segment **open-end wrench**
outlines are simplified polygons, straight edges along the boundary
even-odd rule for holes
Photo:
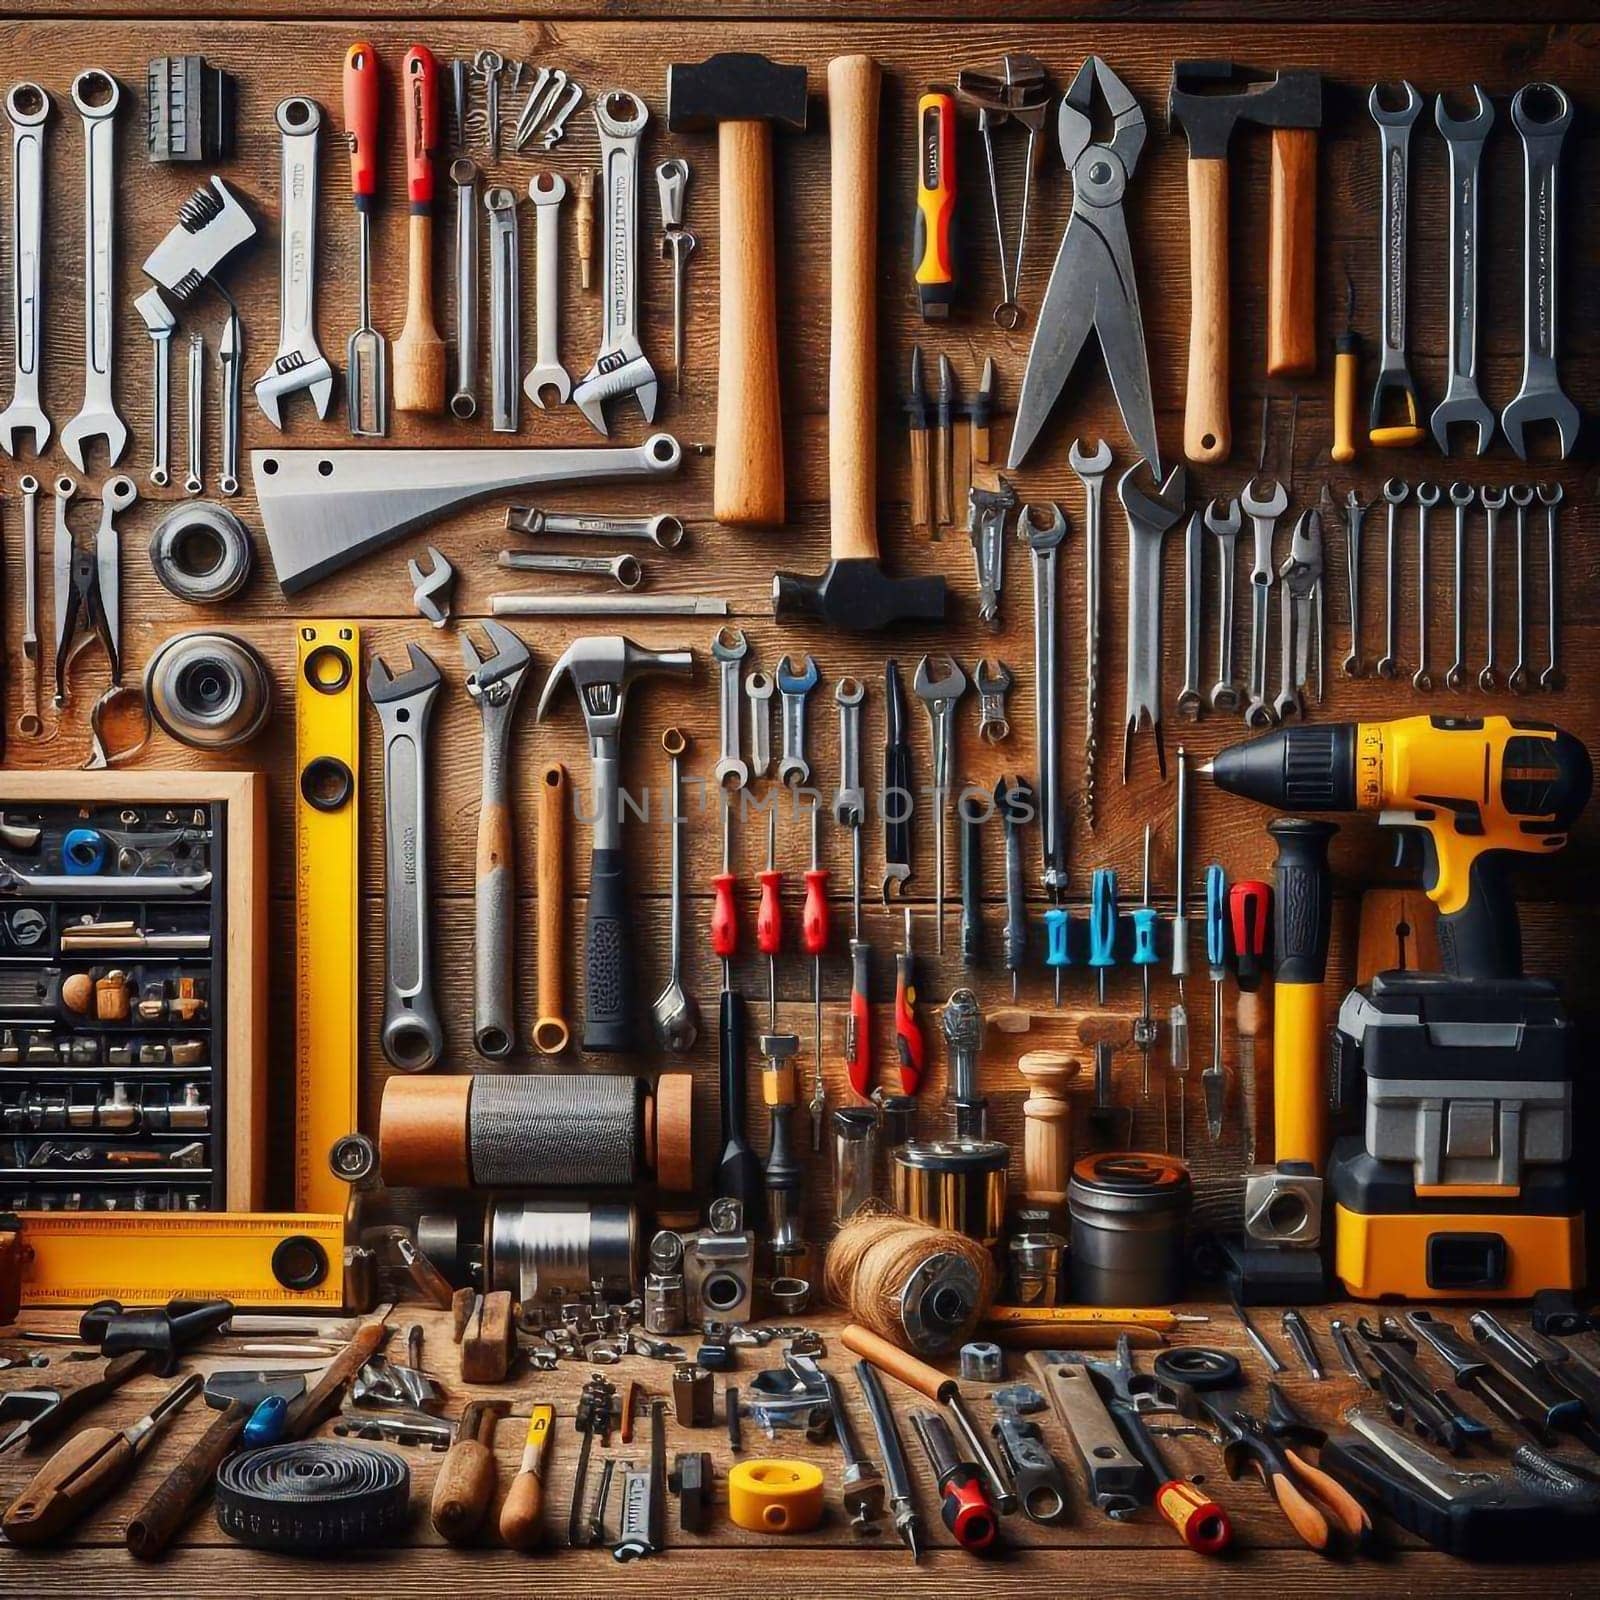
[[[806,705],[809,694],[820,680],[820,673],[814,658],[807,653],[800,668],[796,668],[792,657],[785,655],[780,662],[775,675],[780,701],[781,733],[781,750],[777,773],[780,783],[790,788],[810,783],[811,769],[806,752]]]
[[[1558,323],[1558,218],[1559,170],[1562,147],[1573,116],[1570,98],[1556,84],[1542,83],[1523,86],[1512,99],[1510,115],[1524,148],[1524,359],[1521,387],[1501,415],[1501,426],[1518,458],[1527,459],[1524,432],[1529,423],[1550,423],[1556,428],[1561,459],[1568,457],[1580,430],[1580,412],[1561,387],[1557,366]]]
[[[1478,339],[1478,287],[1481,238],[1479,224],[1479,174],[1483,147],[1496,117],[1493,106],[1480,86],[1473,84],[1474,115],[1460,120],[1449,114],[1443,93],[1436,98],[1435,121],[1448,149],[1450,188],[1449,225],[1448,336],[1449,350],[1447,392],[1430,419],[1433,435],[1441,453],[1450,454],[1450,426],[1465,425],[1477,428],[1477,455],[1486,453],[1495,433],[1496,416],[1480,395],[1477,379]]]
[[[1376,669],[1380,677],[1391,680],[1398,676],[1399,669],[1397,655],[1398,615],[1397,574],[1398,556],[1398,511],[1409,495],[1409,485],[1397,477],[1392,477],[1383,484],[1382,493],[1386,506],[1385,551],[1385,649]]]
[[[1100,570],[1103,522],[1104,480],[1113,456],[1104,439],[1097,440],[1093,451],[1086,451],[1081,440],[1075,438],[1069,449],[1069,463],[1085,490],[1085,691],[1083,766],[1083,806],[1086,825],[1092,833],[1095,823],[1095,760],[1097,753],[1100,591]]]
[[[190,335],[186,398],[187,406],[187,438],[188,468],[184,485],[185,492],[191,496],[201,494],[204,488],[203,464],[205,350],[203,336],[197,332]]]
[[[1486,558],[1485,575],[1486,641],[1486,661],[1478,677],[1478,687],[1485,693],[1493,692],[1498,684],[1497,661],[1497,619],[1498,519],[1508,500],[1507,488],[1482,485],[1479,490],[1479,498],[1485,514]]]
[[[571,397],[572,383],[559,355],[559,208],[567,193],[567,180],[552,171],[540,171],[529,180],[528,193],[535,210],[536,297],[536,340],[535,361],[524,382],[524,390],[531,402],[541,409],[547,409],[546,390],[553,392],[555,404],[565,404]]]
[[[133,306],[148,330],[152,348],[151,438],[151,464],[147,479],[155,487],[166,488],[171,482],[170,458],[171,348],[176,327],[176,318],[157,285],[153,285],[136,299]]]
[[[716,781],[720,786],[741,789],[749,782],[750,768],[741,755],[741,664],[750,650],[744,631],[730,625],[717,630],[712,642],[712,655],[718,665],[720,681],[720,756],[713,770]]]
[[[1187,720],[1198,721],[1202,706],[1202,694],[1200,689],[1202,633],[1201,619],[1203,576],[1203,515],[1197,510],[1190,515],[1185,534],[1184,567],[1184,679],[1176,703],[1177,713]]]
[[[1534,685],[1528,662],[1527,637],[1527,513],[1535,498],[1534,486],[1526,484],[1513,484],[1507,491],[1515,509],[1516,635],[1516,660],[1507,680],[1507,688],[1518,694],[1527,693]]]
[[[601,434],[609,432],[603,404],[618,396],[635,395],[647,423],[654,418],[658,394],[657,376],[640,348],[637,331],[639,198],[638,191],[640,137],[650,113],[641,98],[627,91],[611,89],[598,96],[592,109],[600,134],[600,152],[605,201],[605,249],[602,342],[593,365],[577,385],[571,398]]]
[[[1234,644],[1235,584],[1237,540],[1243,522],[1238,500],[1229,500],[1223,510],[1214,498],[1209,502],[1204,515],[1205,526],[1217,541],[1219,570],[1218,585],[1218,676],[1209,693],[1209,704],[1214,711],[1231,713],[1240,710],[1243,698],[1236,674]]]
[[[1253,533],[1253,557],[1250,575],[1251,607],[1250,669],[1245,720],[1250,727],[1264,727],[1272,721],[1271,706],[1267,698],[1268,638],[1270,591],[1275,579],[1272,544],[1277,521],[1288,504],[1287,492],[1281,481],[1274,481],[1271,494],[1258,495],[1253,478],[1241,492],[1238,504],[1251,521]]]
[[[416,643],[408,643],[409,670],[394,678],[380,657],[374,656],[368,678],[368,693],[382,725],[385,822],[385,999],[381,1043],[386,1058],[402,1071],[417,1072],[434,1066],[442,1053],[443,1039],[433,994],[430,957],[429,824],[426,752],[430,720],[443,680],[438,667]]]
[[[478,412],[479,288],[479,250],[477,185],[479,172],[476,162],[464,156],[453,161],[448,171],[456,197],[455,228],[455,386],[450,399],[451,413],[460,420],[471,420]]]
[[[607,577],[624,590],[635,590],[643,579],[643,570],[637,558],[630,554],[610,556],[580,556],[565,554],[503,550],[497,555],[497,565],[506,570],[569,574],[573,575]]]
[[[520,369],[520,308],[519,227],[515,192],[506,186],[492,186],[484,194],[484,204],[489,217],[491,426],[494,432],[515,433],[519,427]]]
[[[1346,677],[1360,676],[1365,671],[1361,649],[1361,584],[1362,564],[1361,560],[1363,523],[1368,508],[1352,486],[1345,498],[1345,542],[1347,590],[1349,605],[1349,648],[1342,664],[1342,671]]]
[[[281,400],[290,393],[308,389],[319,419],[326,419],[331,403],[334,379],[331,365],[321,351],[316,338],[315,314],[318,151],[323,114],[317,102],[295,95],[280,102],[274,115],[282,137],[281,173],[280,336],[278,350],[266,373],[257,381],[254,392],[260,409],[273,426],[282,429]]]
[[[935,900],[936,951],[943,953],[943,913],[945,882],[945,816],[951,781],[957,706],[967,687],[967,676],[951,656],[922,656],[914,673],[913,690],[924,704],[929,719],[932,756],[932,800],[934,812]],[[1023,520],[1031,523],[1031,508],[1024,508]]]
[[[1428,621],[1431,598],[1429,591],[1429,530],[1432,510],[1440,503],[1441,489],[1436,483],[1424,482],[1416,487],[1417,517],[1418,644],[1418,665],[1412,677],[1413,688],[1420,692],[1432,691],[1433,682],[1429,666],[1429,648]]]
[[[43,454],[51,435],[51,422],[42,409],[40,389],[43,342],[43,289],[44,153],[45,127],[53,102],[40,85],[24,81],[12,86],[4,102],[13,135],[11,210],[12,314],[14,373],[11,401],[0,416],[0,449],[15,458],[17,433],[32,433],[35,454]]]
[[[19,733],[29,740],[42,736],[43,726],[39,710],[40,653],[38,634],[38,503],[41,483],[33,474],[24,474],[17,483],[23,498],[23,519],[24,611],[21,644],[23,655],[23,688],[18,726]]]
[[[1547,654],[1547,664],[1539,677],[1539,687],[1548,692],[1560,691],[1565,685],[1565,674],[1558,664],[1559,590],[1558,523],[1558,508],[1564,497],[1563,485],[1556,483],[1540,483],[1537,487],[1537,497],[1546,510]]]
[[[745,683],[745,693],[749,708],[750,728],[750,774],[752,778],[764,778],[771,763],[771,702],[775,693],[775,684],[768,674],[759,671],[750,674]]]
[[[492,162],[498,160],[501,142],[500,89],[500,75],[504,67],[504,59],[499,53],[490,49],[479,49],[473,59],[473,70],[484,82],[486,137],[486,150]]]
[[[1381,176],[1380,262],[1381,266],[1381,362],[1370,405],[1369,440],[1375,447],[1400,448],[1418,445],[1423,437],[1416,386],[1407,362],[1407,246],[1409,178],[1409,135],[1422,107],[1421,97],[1410,82],[1402,82],[1405,98],[1403,106],[1392,110],[1381,103],[1381,84],[1372,86],[1367,107],[1380,132]],[[1397,389],[1404,397],[1405,423],[1385,426],[1383,419],[1388,392]]]
[[[536,508],[514,506],[506,510],[504,524],[507,530],[536,535],[567,536],[626,539],[647,542],[662,550],[676,550],[683,542],[685,529],[681,518],[667,513],[639,516],[611,516],[583,513],[555,513]]]
[[[95,438],[105,441],[109,466],[115,467],[127,444],[128,429],[116,411],[112,380],[115,292],[115,117],[121,96],[120,84],[109,74],[93,67],[77,74],[70,94],[82,120],[85,150],[85,228],[84,251],[85,360],[84,397],[80,412],[61,430],[61,444],[79,471],[86,470],[85,443]]]
[[[530,652],[516,634],[496,621],[482,623],[494,653],[481,658],[464,628],[460,634],[466,692],[481,712],[483,745],[480,811],[477,828],[474,957],[474,1039],[479,1053],[494,1060],[510,1055],[515,1042],[514,968],[516,905],[515,866],[515,826],[511,786],[510,740],[516,709],[531,661]]]
[[[1016,529],[1031,551],[1034,621],[1037,792],[1041,824],[1042,864],[1041,881],[1048,895],[1058,898],[1067,886],[1067,851],[1064,814],[1060,789],[1057,553],[1068,532],[1068,521],[1058,504],[1023,506]]]
[[[1470,484],[1459,480],[1450,485],[1448,493],[1454,511],[1453,524],[1453,660],[1443,679],[1447,687],[1459,690],[1465,686],[1467,677],[1466,659],[1466,610],[1465,577],[1467,539],[1466,534],[1466,519],[1468,510],[1475,502],[1475,492]]]
[[[1186,468],[1181,464],[1174,466],[1152,494],[1133,481],[1146,464],[1138,460],[1125,472],[1118,485],[1127,520],[1129,533],[1127,681],[1123,754],[1123,782],[1129,782],[1133,738],[1146,717],[1152,732],[1161,779],[1166,777],[1161,711],[1162,546],[1166,533],[1182,518],[1186,491]]]

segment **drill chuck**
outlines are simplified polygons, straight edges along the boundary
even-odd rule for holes
[[[1356,724],[1292,726],[1222,749],[1211,764],[1210,775],[1222,790],[1286,811],[1356,811],[1355,762]]]

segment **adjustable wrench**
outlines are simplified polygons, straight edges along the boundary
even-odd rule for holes
[[[1035,506],[1025,504],[1018,517],[1017,535],[1028,543],[1032,559],[1034,626],[1037,789],[1041,822],[1042,865],[1041,882],[1049,895],[1059,896],[1067,886],[1067,849],[1059,783],[1060,764],[1058,715],[1059,703],[1057,658],[1057,552],[1068,532],[1067,519],[1059,506],[1047,503],[1048,520],[1040,524]]]
[[[1447,393],[1431,415],[1433,436],[1442,454],[1450,454],[1450,426],[1462,424],[1477,428],[1477,455],[1486,454],[1495,432],[1496,416],[1480,395],[1477,379],[1478,340],[1479,216],[1479,174],[1483,147],[1495,120],[1495,111],[1480,86],[1471,86],[1476,108],[1471,118],[1457,119],[1449,114],[1443,93],[1435,101],[1435,122],[1447,144],[1450,175],[1448,325],[1449,356]]]
[[[1200,690],[1201,618],[1203,575],[1202,546],[1203,516],[1199,510],[1192,513],[1186,527],[1184,568],[1185,580],[1185,670],[1183,684],[1177,700],[1177,712],[1189,721],[1198,721],[1203,698]]]
[[[1410,128],[1420,114],[1422,100],[1410,82],[1401,82],[1406,96],[1403,106],[1391,111],[1380,102],[1380,85],[1374,85],[1369,93],[1368,111],[1380,130],[1381,178],[1380,262],[1381,266],[1381,363],[1370,406],[1369,441],[1376,447],[1398,448],[1418,445],[1423,438],[1416,387],[1407,362],[1406,293]],[[1405,423],[1384,426],[1385,400],[1389,390],[1398,389],[1404,397]]]
[[[506,186],[494,186],[485,191],[484,202],[489,218],[489,245],[491,276],[490,323],[491,427],[495,432],[514,433],[519,427],[520,313],[519,230],[515,192]]]
[[[1272,722],[1272,712],[1267,697],[1267,669],[1270,590],[1274,581],[1272,544],[1277,520],[1288,504],[1287,491],[1280,481],[1275,481],[1270,495],[1262,499],[1256,492],[1253,478],[1241,493],[1239,503],[1242,510],[1251,520],[1254,538],[1253,561],[1250,575],[1252,608],[1251,623],[1249,698],[1244,720],[1250,727],[1264,727]]]
[[[474,1039],[480,1054],[495,1060],[510,1055],[515,1042],[514,965],[516,912],[514,820],[511,789],[510,738],[517,705],[532,657],[519,637],[497,621],[486,620],[483,625],[494,652],[485,659],[480,657],[464,628],[460,635],[466,691],[481,713],[483,742],[481,799],[477,834],[474,957]]]
[[[325,420],[331,403],[334,379],[332,368],[316,341],[315,314],[318,151],[323,114],[318,103],[298,95],[279,102],[275,115],[282,137],[281,176],[280,343],[272,363],[254,387],[259,408],[273,426],[282,429],[281,399],[302,389],[309,391],[319,420]]]
[[[17,432],[32,432],[35,454],[43,454],[51,434],[51,424],[41,407],[40,386],[43,339],[43,307],[44,129],[53,105],[47,93],[37,84],[23,81],[10,88],[5,103],[13,134],[11,238],[14,375],[11,401],[0,417],[0,449],[15,458]]]
[[[1420,692],[1430,691],[1434,686],[1429,667],[1428,618],[1431,599],[1428,580],[1429,568],[1428,536],[1431,512],[1441,499],[1441,490],[1437,484],[1426,482],[1417,485],[1418,617],[1418,665],[1412,679],[1413,688]]]
[[[1396,476],[1385,481],[1381,491],[1386,504],[1385,554],[1385,651],[1376,668],[1379,677],[1392,680],[1398,676],[1397,645],[1398,617],[1397,575],[1398,511],[1410,492],[1407,484]]]
[[[1239,502],[1231,499],[1224,510],[1218,510],[1218,503],[1214,498],[1208,505],[1204,515],[1206,529],[1217,539],[1219,564],[1218,613],[1218,676],[1209,693],[1209,704],[1214,711],[1231,713],[1239,710],[1243,697],[1236,676],[1234,645],[1236,550],[1242,519]]]
[[[1134,462],[1119,482],[1119,492],[1127,518],[1129,534],[1129,575],[1126,709],[1124,723],[1123,782],[1129,781],[1133,737],[1147,716],[1155,744],[1160,778],[1166,777],[1161,711],[1162,547],[1165,535],[1182,518],[1186,491],[1186,467],[1174,465],[1153,496],[1133,482],[1144,462]]]
[[[1561,483],[1538,484],[1537,495],[1546,512],[1547,571],[1547,664],[1539,677],[1539,688],[1552,693],[1565,687],[1565,673],[1558,665],[1559,619],[1558,588],[1559,567],[1558,550],[1558,507],[1565,496]]]
[[[640,136],[650,117],[643,100],[628,91],[611,89],[602,94],[592,107],[600,135],[601,167],[605,193],[606,247],[602,342],[593,365],[573,391],[573,400],[601,435],[609,433],[603,403],[618,396],[635,394],[646,422],[654,419],[658,393],[657,377],[641,350],[637,334],[638,190]]]
[[[913,690],[923,702],[929,719],[933,780],[936,951],[943,954],[943,912],[945,881],[945,815],[950,783],[957,706],[967,687],[967,676],[950,656],[936,658],[925,655],[920,659],[914,675]],[[933,662],[941,663],[936,677]]]
[[[714,776],[719,786],[742,789],[749,782],[750,768],[741,755],[741,664],[750,650],[743,630],[729,626],[718,629],[712,640],[712,656],[718,664],[720,679],[720,756],[714,768]]]
[[[1080,439],[1075,439],[1069,449],[1069,463],[1085,490],[1085,679],[1085,734],[1083,754],[1083,801],[1086,824],[1092,833],[1095,823],[1095,759],[1097,751],[1098,690],[1098,644],[1100,609],[1100,569],[1103,522],[1104,480],[1111,463],[1111,450],[1102,438],[1091,452],[1085,450]]]
[[[85,445],[89,439],[102,438],[107,448],[108,466],[115,467],[127,444],[128,429],[116,410],[113,392],[115,225],[115,115],[122,95],[119,83],[106,72],[91,68],[77,74],[70,93],[82,119],[85,149],[85,231],[84,254],[85,357],[84,399],[79,413],[62,429],[61,444],[79,471],[86,470]]]
[[[1486,662],[1478,677],[1478,687],[1487,694],[1497,688],[1497,559],[1499,515],[1509,500],[1507,488],[1482,485],[1479,491],[1480,502],[1485,512],[1486,542],[1485,598],[1487,643]]]
[[[444,679],[437,666],[418,645],[407,644],[410,668],[396,679],[380,657],[374,656],[368,678],[368,693],[382,724],[385,821],[385,997],[381,1043],[386,1058],[399,1069],[417,1073],[434,1065],[442,1053],[443,1037],[434,1002],[431,973],[428,862],[429,849],[426,750],[431,715]]]
[[[153,486],[164,489],[171,481],[170,461],[171,347],[176,327],[176,319],[157,286],[153,285],[133,303],[149,333],[152,347],[151,464],[148,479]]]
[[[1545,83],[1523,86],[1513,98],[1510,115],[1524,148],[1524,363],[1520,390],[1502,413],[1501,426],[1518,457],[1526,460],[1524,432],[1527,423],[1551,423],[1556,428],[1562,460],[1570,454],[1580,428],[1580,412],[1562,389],[1557,368],[1558,320],[1558,204],[1560,155],[1572,114],[1571,101],[1557,85]],[[1542,108],[1555,111],[1551,117],[1540,119],[1533,114]]]
[[[776,672],[776,686],[780,697],[781,751],[777,772],[779,782],[788,787],[809,784],[811,769],[806,753],[806,704],[809,693],[820,682],[820,673],[814,658],[807,653],[800,669],[796,669],[790,656],[782,657]]]
[[[1349,601],[1349,648],[1342,664],[1342,671],[1346,677],[1361,676],[1365,670],[1361,650],[1361,558],[1363,522],[1368,508],[1353,487],[1346,494],[1345,543],[1347,590]]]
[[[1444,676],[1447,687],[1457,690],[1465,686],[1467,672],[1466,665],[1465,613],[1466,514],[1476,498],[1471,484],[1459,480],[1450,484],[1449,497],[1454,510],[1453,554],[1454,620],[1454,660]]]
[[[771,762],[771,701],[775,692],[773,680],[765,672],[754,672],[745,681],[745,694],[749,704],[750,724],[750,773],[753,779],[765,777]]]
[[[568,191],[566,180],[554,172],[542,171],[530,178],[527,190],[535,212],[536,291],[536,340],[535,363],[523,382],[526,395],[535,406],[546,410],[545,390],[554,391],[554,404],[566,404],[572,394],[572,382],[559,357],[559,208]]]
[[[1507,681],[1507,686],[1513,693],[1522,694],[1534,687],[1527,660],[1527,573],[1526,569],[1527,513],[1535,498],[1535,488],[1528,484],[1514,484],[1507,491],[1515,509],[1516,635],[1516,661]]]
[[[450,401],[451,413],[460,420],[475,418],[479,407],[478,381],[479,319],[479,246],[477,206],[478,167],[470,158],[460,157],[452,162],[448,176],[455,187],[456,207],[455,233],[456,381]]]

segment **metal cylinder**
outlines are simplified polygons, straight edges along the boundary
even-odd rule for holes
[[[880,1144],[883,1151],[890,1152],[899,1146],[911,1142],[915,1137],[915,1126],[918,1103],[916,1097],[907,1095],[885,1095],[881,1101],[881,1123]]]
[[[712,1372],[706,1367],[692,1363],[683,1363],[674,1368],[672,1378],[672,1391],[675,1417],[680,1426],[705,1427],[713,1425],[715,1417],[715,1398]]]
[[[918,1221],[959,1232],[992,1248],[1003,1235],[1009,1147],[1001,1141],[973,1140],[942,1140],[907,1144],[891,1152],[893,1201],[897,1210]]]
[[[1183,1296],[1185,1231],[1192,1203],[1192,1186],[1187,1166],[1173,1157],[1155,1153],[1103,1152],[1082,1158],[1074,1167],[1067,1194],[1072,1227],[1069,1269],[1072,1303],[1094,1306],[1140,1306],[1169,1305]]]
[[[1061,1304],[1062,1268],[1067,1246],[1067,1240],[1060,1234],[1044,1231],[1012,1235],[1008,1248],[1011,1302],[1020,1306],[1051,1307]]]
[[[865,1107],[847,1107],[836,1110],[833,1115],[835,1164],[834,1177],[834,1212],[836,1221],[841,1224],[874,1196],[878,1139],[878,1118],[873,1109]]]
[[[550,1201],[494,1201],[485,1216],[484,1291],[509,1290],[525,1307],[586,1296],[597,1283],[606,1300],[625,1301],[633,1296],[638,1279],[637,1211],[629,1205],[582,1206]]]

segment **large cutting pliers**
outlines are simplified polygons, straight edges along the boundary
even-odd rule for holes
[[[1159,479],[1160,465],[1147,356],[1131,253],[1122,201],[1146,138],[1146,120],[1134,96],[1103,60],[1093,55],[1086,60],[1062,99],[1058,120],[1058,141],[1075,190],[1072,209],[1042,306],[1026,368],[1011,441],[1009,467],[1020,467],[1065,385],[1091,328],[1098,334],[1107,370],[1132,444]],[[1093,110],[1096,85],[1112,119],[1113,133],[1106,143],[1093,142]]]

